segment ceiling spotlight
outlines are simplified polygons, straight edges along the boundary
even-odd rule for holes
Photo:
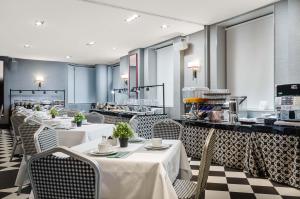
[[[26,44],[25,43],[24,48],[27,48],[32,47],[28,44]]]
[[[111,48],[114,50],[117,50],[117,48],[115,47]]]
[[[169,26],[165,24],[164,24],[160,26],[162,27],[160,28],[164,29],[168,29]]]
[[[129,23],[135,20],[140,17],[138,14],[135,14],[129,17],[125,20],[128,24]]]
[[[91,41],[89,42],[85,45],[90,46],[95,45],[97,43],[95,41]]]
[[[35,24],[37,27],[44,25],[45,22],[43,21],[36,21]]]
[[[70,59],[72,57],[70,56],[66,56],[66,59]]]
[[[149,87],[146,87],[146,91],[149,91],[150,90]]]

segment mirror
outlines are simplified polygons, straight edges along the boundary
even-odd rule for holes
[[[129,97],[132,98],[138,98],[138,91],[134,90],[135,91],[131,91],[132,87],[138,87],[138,57],[137,53],[135,54],[129,55],[129,67],[128,71],[129,77],[129,86],[128,84],[129,92]]]

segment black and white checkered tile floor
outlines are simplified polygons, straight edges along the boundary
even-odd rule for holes
[[[300,190],[272,182],[266,179],[259,178],[255,178],[246,174],[242,171],[225,168],[222,166],[211,166],[208,181],[207,189],[205,193],[205,199],[300,199]],[[14,186],[14,182],[17,174],[21,159],[15,158],[13,162],[9,162],[10,153],[12,146],[12,140],[7,132],[4,131],[0,136],[0,198],[7,199],[21,198],[20,199],[28,198],[30,191],[30,187],[24,187],[21,194],[17,197],[17,187]],[[196,160],[191,160],[191,167],[193,171],[193,181],[197,181],[198,170],[200,162]]]

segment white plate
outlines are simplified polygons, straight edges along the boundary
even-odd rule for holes
[[[118,152],[115,150],[113,150],[105,152],[99,152],[99,150],[98,149],[94,149],[90,151],[89,150],[89,154],[96,156],[106,156],[115,154]]]
[[[148,150],[164,150],[169,148],[172,146],[169,144],[162,144],[162,145],[158,147],[159,146],[154,146],[151,144],[147,144],[149,145],[145,145],[144,148]]]

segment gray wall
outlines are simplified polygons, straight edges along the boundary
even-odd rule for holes
[[[9,89],[38,89],[36,82],[35,84],[35,79],[38,74],[44,77],[45,81],[41,89],[64,89],[67,91],[67,63],[55,62],[37,61],[20,59],[16,59],[10,64],[5,67],[5,77],[4,75],[5,87],[4,93],[5,99],[4,105],[5,111],[5,117],[0,121],[3,125],[3,123],[8,123],[9,99]]]
[[[104,103],[107,102],[108,92],[108,72],[107,65],[96,65],[96,102],[100,103]]]
[[[183,67],[184,73],[184,87],[192,87],[190,86],[197,87],[204,87],[205,85],[205,61],[204,42],[204,31],[200,31],[200,32],[195,33],[188,36],[188,41],[189,45],[188,49],[184,51],[184,55],[183,60],[184,58],[184,69]],[[197,72],[197,78],[193,80],[193,76],[192,69],[188,68],[188,66],[189,62],[193,62],[195,61],[199,61],[200,67]]]

